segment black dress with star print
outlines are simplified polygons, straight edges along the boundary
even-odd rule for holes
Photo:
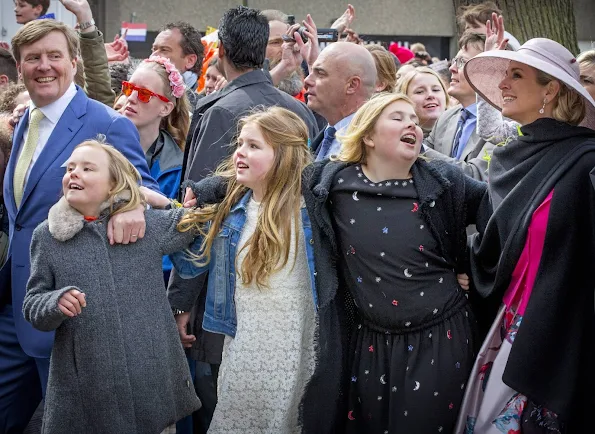
[[[351,376],[346,433],[362,433],[421,434],[438,432],[451,433],[454,427],[468,377],[474,361],[474,319],[464,294],[457,282],[455,272],[439,254],[438,245],[418,210],[417,193],[413,179],[370,182],[359,165],[352,165],[338,172],[333,181],[330,196],[334,226],[341,254],[340,263],[341,280],[353,296],[359,316],[352,340]]]

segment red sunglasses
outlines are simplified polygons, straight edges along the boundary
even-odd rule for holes
[[[129,97],[132,93],[132,92],[136,90],[138,95],[139,100],[144,103],[148,103],[153,96],[157,97],[164,102],[170,102],[169,99],[162,95],[153,92],[147,89],[143,88],[137,86],[132,83],[123,80],[122,85],[122,92],[125,96]]]

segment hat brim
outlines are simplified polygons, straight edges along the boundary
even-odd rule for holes
[[[583,86],[573,77],[560,68],[539,59],[517,52],[505,50],[496,50],[482,53],[468,61],[464,68],[464,74],[468,82],[478,95],[500,111],[502,110],[503,100],[501,91],[498,86],[504,78],[510,62],[515,61],[527,65],[544,72],[559,80],[577,92],[585,99],[586,115],[581,125],[595,130],[595,102]]]

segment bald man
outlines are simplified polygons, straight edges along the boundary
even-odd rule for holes
[[[316,138],[311,145],[317,161],[324,159],[339,152],[340,144],[334,136],[344,132],[356,112],[374,93],[377,73],[374,60],[371,54],[362,46],[346,42],[336,42],[325,48],[312,66],[311,71],[305,81],[305,86],[308,96],[308,107],[324,117],[329,124]]]

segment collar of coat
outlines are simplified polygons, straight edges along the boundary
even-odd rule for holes
[[[247,86],[262,83],[268,83],[272,87],[273,87],[271,79],[269,74],[260,69],[256,69],[245,73],[230,82],[222,89],[220,91],[214,92],[207,96],[199,100],[197,107],[197,111],[202,107],[210,107],[217,101],[223,98],[238,89]]]
[[[76,234],[82,230],[86,222],[84,215],[71,206],[63,196],[55,205],[51,207],[48,216],[48,222],[50,234],[56,239],[63,242],[73,238]],[[115,196],[112,201],[103,202],[100,207],[100,218],[106,217],[112,205],[117,202],[130,200],[130,193],[126,191]]]

